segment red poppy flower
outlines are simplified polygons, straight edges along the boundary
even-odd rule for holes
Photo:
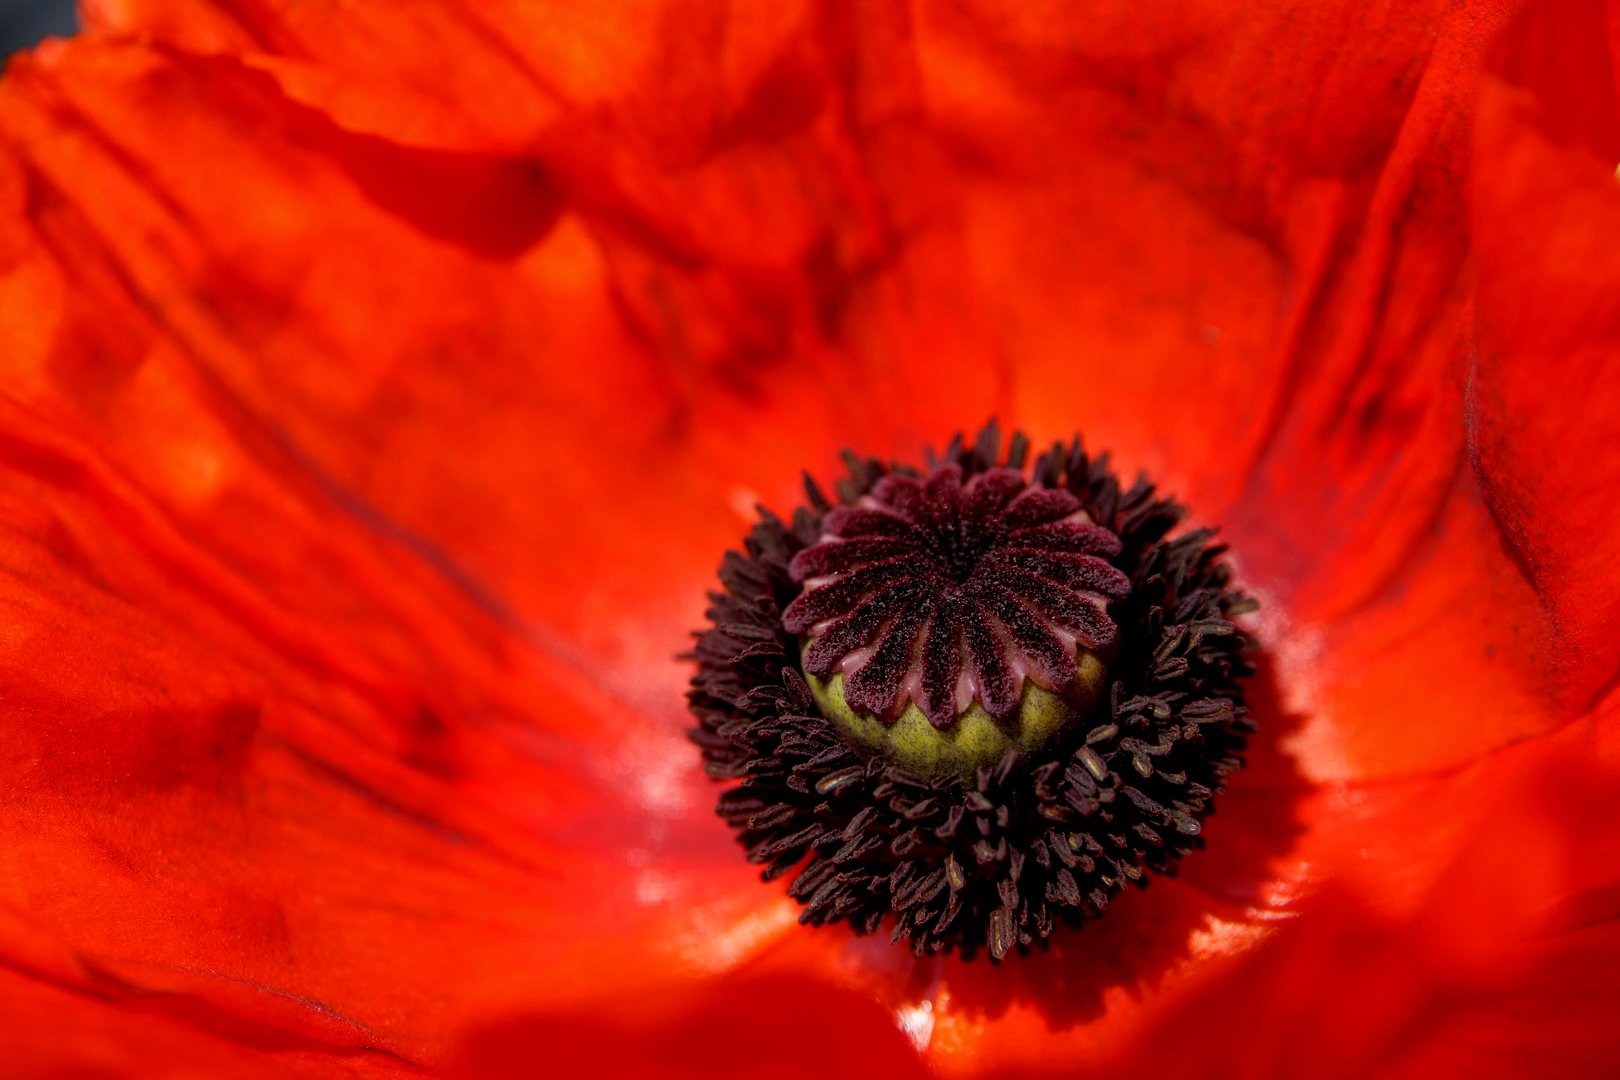
[[[85,4],[86,35],[12,59],[0,89],[0,499],[4,499],[0,873],[0,1054],[15,1075],[542,1075],[565,1068],[651,1075],[1051,1075],[1140,1067],[1152,1074],[1360,1076],[1595,1072],[1616,1053],[1620,739],[1620,540],[1610,526],[1620,455],[1604,421],[1620,406],[1620,219],[1613,16],[1593,0],[1482,4],[917,4],[327,5],[151,0]],[[795,905],[740,860],[684,732],[684,649],[721,552],[738,541],[755,502],[790,509],[801,465],[826,477],[841,446],[902,458],[992,414],[1045,440],[1080,430],[1223,526],[1244,586],[1262,597],[1256,742],[1195,857],[1051,950],[990,968],[795,924]]]

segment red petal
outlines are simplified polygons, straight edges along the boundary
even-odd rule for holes
[[[783,1077],[792,1080],[824,1080],[827,1076],[904,1080],[927,1075],[918,1057],[887,1011],[863,996],[799,976],[732,977],[708,987],[683,987],[572,1013],[567,1011],[516,1018],[472,1034],[459,1051],[453,1073],[480,1080],[531,1077],[537,1074],[661,1078]]]
[[[325,1046],[272,1029],[254,1029],[249,1025],[225,1023],[210,1031],[221,1020],[195,999],[108,1002],[103,997],[112,987],[101,985],[94,995],[76,992],[0,967],[0,1007],[6,1020],[0,1027],[0,1051],[10,1075],[17,1077],[72,1077],[215,1076],[253,1080],[290,1077],[420,1077],[420,1071],[385,1054]],[[185,1019],[172,1019],[163,1013],[164,1007],[178,1005]]]
[[[1484,91],[1476,138],[1474,217],[1478,241],[1480,350],[1471,385],[1472,452],[1492,510],[1517,561],[1554,620],[1564,703],[1578,708],[1612,685],[1620,667],[1620,535],[1614,526],[1614,492],[1620,488],[1620,443],[1614,438],[1614,417],[1620,414],[1620,190],[1614,175],[1620,152],[1611,25],[1602,2],[1562,1],[1528,6],[1502,44]]]
[[[639,889],[685,890],[697,904],[714,888],[748,881],[743,866],[703,884],[674,873],[652,878],[625,862],[625,849],[658,842],[655,814],[683,797],[655,760],[669,755],[612,701],[506,634],[407,550],[358,528],[317,497],[298,496],[203,424],[183,447],[219,481],[191,528],[252,529],[258,559],[237,566],[207,550],[122,472],[11,405],[0,416],[0,498],[5,504],[6,724],[0,738],[8,811],[0,820],[8,867],[6,901],[25,912],[28,930],[0,942],[9,963],[78,992],[116,1001],[228,1039],[345,1054],[368,1047],[424,1061],[461,1026],[617,975],[636,956],[635,979],[689,968],[678,933],[691,919],[636,902]],[[194,401],[170,418],[204,419]],[[614,822],[614,843],[602,842],[602,821]],[[555,972],[585,964],[562,984]],[[142,377],[161,378],[157,359]]]
[[[729,966],[780,934],[792,909],[734,865],[678,742],[681,647],[715,563],[756,494],[785,507],[801,463],[825,472],[839,442],[897,455],[994,411],[1050,436],[1081,427],[1230,525],[1249,581],[1266,589],[1282,701],[1268,703],[1258,771],[1237,782],[1186,880],[1158,884],[1047,959],[948,976],[932,1053],[964,1073],[1120,1051],[1327,875],[1413,911],[1441,892],[1428,868],[1465,841],[1447,828],[1480,791],[1421,776],[1554,726],[1536,595],[1511,570],[1463,465],[1462,398],[1468,359],[1461,108],[1486,15],[1380,11],[1352,4],[1317,9],[1209,7],[1140,31],[1138,7],[1069,21],[961,7],[885,22],[793,22],[748,55],[734,95],[685,8],[662,17],[671,33],[611,32],[557,67],[569,108],[539,108],[449,6],[375,25],[301,4],[292,14],[174,19],[159,27],[189,48],[274,50],[248,64],[84,43],[8,75],[0,121],[18,158],[7,174],[7,303],[30,314],[7,345],[8,388],[56,430],[17,420],[18,515],[35,515],[18,601],[34,607],[39,724],[15,755],[69,781],[80,819],[58,814],[51,785],[16,836],[30,876],[53,885],[45,916],[64,942],[135,980],[224,1002],[244,983],[317,1002],[413,1057],[432,1058],[460,1025],[583,993],[662,942],[654,966]],[[838,931],[787,936],[776,963],[880,989],[892,1005],[916,1005],[936,972]],[[587,842],[603,855],[680,850],[673,878],[555,853],[535,836]],[[1275,739],[1297,725],[1290,749],[1311,779],[1347,782],[1310,797]],[[511,34],[549,62],[569,34]],[[412,132],[415,104],[442,85],[455,91]],[[393,181],[397,168],[434,177],[437,200]],[[241,701],[265,702],[243,757]],[[1328,939],[1356,933],[1360,916],[1321,917]],[[669,920],[638,905],[686,888]],[[547,754],[587,744],[565,769]],[[553,652],[535,658],[514,627]]]
[[[1031,24],[985,11],[825,27],[790,19],[754,40],[765,57],[832,55],[856,65],[851,121],[800,124],[741,141],[721,123],[700,139],[667,118],[689,105],[705,116],[764,86],[777,61],[742,64],[743,83],[689,37],[690,18],[665,14],[669,35],[597,37],[571,72],[656,70],[677,54],[694,98],[660,98],[658,113],[626,83],[579,84],[565,102],[608,101],[610,113],[653,132],[647,148],[581,117],[547,123],[540,156],[575,208],[526,258],[522,281],[461,261],[451,282],[378,221],[364,227],[371,264],[409,267],[429,305],[372,297],[345,267],[345,289],[281,301],[293,314],[241,356],[207,361],[233,386],[246,386],[338,480],[450,555],[505,601],[581,648],[599,677],[653,710],[677,700],[679,675],[660,661],[681,645],[714,558],[742,526],[725,508],[791,501],[798,465],[823,469],[840,441],[896,455],[993,410],[1054,435],[1083,427],[1097,446],[1116,446],[1230,530],[1250,580],[1299,633],[1331,649],[1341,635],[1375,655],[1339,672],[1289,671],[1321,697],[1346,687],[1344,714],[1362,714],[1358,687],[1381,702],[1379,731],[1336,734],[1349,747],[1313,775],[1355,775],[1453,765],[1547,724],[1517,709],[1499,725],[1457,724],[1430,748],[1406,738],[1413,718],[1489,705],[1536,664],[1523,649],[1463,650],[1469,642],[1529,625],[1521,599],[1470,601],[1509,572],[1489,537],[1445,574],[1429,544],[1442,513],[1477,535],[1480,523],[1446,507],[1463,466],[1462,391],[1466,381],[1465,222],[1455,213],[1467,142],[1450,121],[1465,101],[1481,42],[1474,15],[1385,17],[1350,4],[1316,10],[1302,26],[1281,10],[1201,11],[1189,25],[1139,27],[1140,13]],[[222,192],[173,173],[167,194],[216,236],[254,228],[254,205],[288,206],[296,225],[274,242],[306,248],[363,220],[343,198],[284,183]],[[401,48],[359,54],[361,31],[304,8],[255,33],[380,80],[415,62],[411,34],[470,16],[448,6],[400,27]],[[1429,696],[1368,640],[1403,621],[1452,651],[1444,699]],[[221,79],[254,104],[226,126],[239,131],[279,104],[251,79],[179,65],[162,108],[196,110],[184,79]],[[340,168],[372,206],[384,206],[329,139],[310,161],[307,117],[277,158]],[[153,124],[117,94],[74,98],[107,131],[139,133]],[[374,334],[367,311],[423,310],[394,336]],[[444,318],[444,296],[458,296],[481,328],[470,351],[463,321]],[[505,37],[540,56],[566,34],[525,35],[513,21]],[[154,129],[122,148],[159,173]],[[289,288],[248,264],[235,268],[269,298]],[[308,360],[331,352],[373,359],[344,373]],[[1407,600],[1416,579],[1446,597],[1417,612]],[[1377,53],[1339,64],[1344,40],[1379,41]],[[601,356],[585,380],[566,357]],[[439,355],[456,356],[454,381],[435,374]],[[1258,107],[1271,97],[1301,103],[1299,112]],[[626,669],[670,673],[627,685]],[[221,133],[218,154],[241,154]]]
[[[487,407],[515,377],[497,363],[480,384],[424,374],[491,353],[464,339],[493,302],[511,321],[487,332],[523,352],[535,339],[528,278],[591,304],[549,304],[544,340],[592,352],[625,344],[578,225],[563,255],[515,273],[483,256],[477,217],[421,216],[433,205],[383,193],[387,170],[355,169],[354,143],[234,65],[77,42],[48,60],[16,59],[6,84],[3,252],[8,405],[0,417],[0,479],[11,527],[6,694],[14,721],[0,732],[6,790],[21,793],[2,823],[16,903],[67,958],[117,981],[119,1007],[171,1000],[202,1042],[243,1030],[345,1056],[363,1047],[431,1063],[461,1028],[600,987],[722,967],[792,922],[786,900],[757,886],[721,831],[669,828],[685,815],[707,827],[712,792],[674,725],[659,730],[584,674],[566,641],[526,628],[427,542],[366,499],[495,544],[546,584],[579,568],[534,558],[559,505],[577,507],[611,547],[621,506],[588,504],[599,480],[572,472],[552,484],[510,472],[535,414],[518,409],[495,431]],[[650,694],[678,717],[682,632],[648,646],[664,678]],[[365,290],[374,266],[392,267],[438,302],[404,304]],[[412,158],[449,185],[490,173],[487,159]],[[600,380],[558,372],[536,385],[530,407]],[[458,422],[486,437],[458,463],[439,453]],[[334,415],[424,418],[443,410],[405,439],[384,422],[334,423]],[[548,493],[549,501],[510,500],[507,484]],[[498,505],[525,514],[521,528],[489,518]],[[177,161],[165,148],[178,131],[193,157]],[[638,415],[619,448],[640,455]],[[548,432],[565,445],[587,433],[559,425]],[[461,360],[436,351],[447,336],[460,340]],[[657,371],[623,367],[626,388]],[[424,340],[419,367],[397,358]],[[471,391],[457,405],[436,384]]]
[[[1376,888],[1378,849],[1363,853],[1368,872],[1301,908],[1298,919],[1249,956],[1208,973],[1210,977],[1115,1066],[1138,1064],[1177,1073],[1258,1076],[1499,1076],[1600,1074],[1620,1047],[1620,1034],[1607,1019],[1620,1003],[1620,993],[1606,974],[1620,957],[1615,918],[1620,890],[1620,817],[1612,803],[1620,772],[1620,716],[1612,707],[1599,719],[1573,726],[1554,738],[1521,745],[1441,784],[1403,810],[1387,804],[1375,831],[1388,835],[1409,827],[1431,842],[1447,831],[1432,891],[1414,906]],[[1230,1037],[1263,1021],[1271,1036],[1250,1040]]]

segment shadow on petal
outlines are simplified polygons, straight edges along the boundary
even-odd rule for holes
[[[810,1080],[868,1077],[902,1080],[927,1076],[920,1059],[885,1010],[864,994],[834,988],[815,979],[791,976],[738,976],[721,981],[700,994],[685,986],[603,1002],[595,1009],[522,1015],[475,1031],[463,1040],[448,1071],[455,1077],[483,1080],[551,1075],[656,1078],[780,1077]]]

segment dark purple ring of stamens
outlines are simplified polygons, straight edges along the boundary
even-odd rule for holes
[[[726,552],[704,630],[689,658],[698,662],[688,703],[699,724],[690,731],[713,778],[730,782],[717,807],[767,881],[797,870],[788,894],[802,905],[801,923],[846,922],[860,935],[886,924],[920,956],[956,950],[965,960],[984,948],[992,960],[1045,945],[1056,928],[1100,917],[1122,887],[1174,872],[1180,858],[1203,845],[1202,823],[1255,728],[1244,702],[1243,681],[1253,673],[1247,640],[1232,620],[1255,604],[1235,588],[1210,529],[1171,534],[1185,510],[1144,480],[1123,489],[1104,456],[1091,459],[1077,439],[1037,457],[1030,473],[1033,486],[1069,493],[1121,546],[1107,561],[1130,581],[1129,595],[1109,606],[1118,636],[1110,650],[1105,703],[1066,740],[1023,756],[1010,749],[994,767],[922,780],[878,756],[863,761],[819,708],[800,670],[800,638],[784,627],[783,616],[805,591],[790,569],[797,556],[823,542],[829,517],[848,507],[852,518],[884,478],[916,472],[845,454],[851,475],[836,484],[838,507],[806,476],[807,503],[786,523],[765,510],[740,551]],[[1029,442],[1015,433],[1004,458],[994,421],[967,447],[958,435],[942,456],[969,480],[1000,465],[1023,471]],[[891,586],[913,599],[932,586],[920,579]]]
[[[805,670],[823,680],[843,669],[845,701],[855,709],[892,719],[910,697],[937,728],[944,729],[976,699],[998,722],[1008,720],[1020,706],[1025,676],[1054,693],[1067,690],[1076,676],[1076,645],[1096,651],[1112,645],[1118,633],[1106,605],[1130,594],[1127,576],[1106,561],[1122,548],[1117,535],[1090,521],[1074,494],[1028,482],[1017,468],[992,468],[964,480],[961,465],[947,462],[936,466],[926,479],[895,473],[882,477],[856,505],[833,509],[823,518],[821,539],[792,558],[788,572],[804,589],[782,614],[786,631],[813,638],[804,654]]]

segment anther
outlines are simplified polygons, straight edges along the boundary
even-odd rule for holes
[[[692,658],[699,662],[689,702],[700,725],[692,730],[712,776],[735,784],[720,797],[719,809],[767,880],[799,870],[789,890],[807,924],[845,921],[859,934],[884,926],[919,954],[986,949],[993,960],[1044,943],[1057,926],[1099,917],[1127,881],[1142,885],[1202,843],[1201,822],[1254,727],[1243,704],[1247,641],[1231,621],[1253,603],[1234,589],[1207,529],[1169,537],[1183,510],[1144,481],[1122,490],[1104,458],[1090,459],[1077,440],[1038,456],[1026,473],[1027,438],[1015,435],[1004,459],[993,422],[967,447],[959,436],[925,472],[845,455],[850,475],[836,484],[836,505],[807,477],[807,504],[787,524],[766,513],[740,552],[729,553]]]

